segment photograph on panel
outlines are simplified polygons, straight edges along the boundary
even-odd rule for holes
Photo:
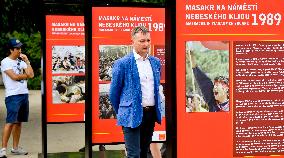
[[[110,86],[110,84],[99,84],[99,119],[116,119],[116,115],[114,110],[111,104],[109,96]]]
[[[161,67],[161,82],[164,82],[165,80],[165,53],[166,55],[165,50],[165,45],[154,45],[153,52],[153,56],[158,57],[156,58],[160,59]]]
[[[85,76],[53,76],[52,79],[52,84],[53,82],[52,89],[52,96],[53,104],[73,103],[85,103]]]
[[[187,41],[186,44],[186,94],[186,112],[226,112],[230,111],[229,98],[229,41]]]
[[[69,73],[85,73],[85,46],[53,46],[52,49],[52,74]]]
[[[112,68],[114,61],[125,56],[126,55],[130,52],[132,52],[132,48],[133,49],[131,45],[99,45],[99,81],[111,81],[112,72]]]

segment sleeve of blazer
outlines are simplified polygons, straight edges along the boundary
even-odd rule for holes
[[[112,71],[112,79],[110,87],[110,100],[114,109],[117,115],[120,102],[120,98],[123,86],[124,69],[122,64],[119,60],[114,63]]]

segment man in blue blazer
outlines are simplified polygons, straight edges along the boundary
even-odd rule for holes
[[[125,144],[128,158],[147,158],[147,154],[154,130],[155,122],[161,123],[161,103],[159,94],[160,76],[160,67],[161,67],[159,59],[149,55],[149,49],[151,45],[151,41],[150,34],[147,28],[143,26],[138,26],[133,29],[131,33],[133,48],[133,52],[116,61],[113,66],[112,73],[112,80],[110,90],[110,98],[113,107],[117,115],[117,124],[122,127],[124,135]]]

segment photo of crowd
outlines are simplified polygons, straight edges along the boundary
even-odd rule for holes
[[[85,46],[53,46],[52,49],[52,72],[53,74],[68,73],[84,73],[85,71]]]
[[[114,61],[124,56],[133,50],[131,45],[99,45],[99,81],[111,81],[112,75],[112,68]]]
[[[99,119],[116,119],[116,115],[114,110],[112,106],[109,98],[109,94],[110,84],[100,84],[99,87]]]
[[[185,112],[227,112],[230,110],[229,99],[229,41],[187,41],[186,44],[186,103]]]
[[[209,110],[208,104],[204,101],[203,96],[201,96],[201,95],[197,93],[192,93],[192,92],[186,95],[187,100],[186,103],[186,112],[208,112]]]
[[[85,103],[85,76],[53,76],[52,79],[52,84],[53,82],[52,89],[52,94],[53,104],[72,103]]]

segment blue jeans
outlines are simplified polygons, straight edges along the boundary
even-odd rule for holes
[[[121,127],[123,128],[125,144],[127,153],[127,158],[147,158],[147,152],[149,151],[149,147],[151,142],[155,124],[156,114],[155,109],[154,109],[150,111],[143,111],[143,117],[142,122],[139,127],[134,128],[126,127]]]

